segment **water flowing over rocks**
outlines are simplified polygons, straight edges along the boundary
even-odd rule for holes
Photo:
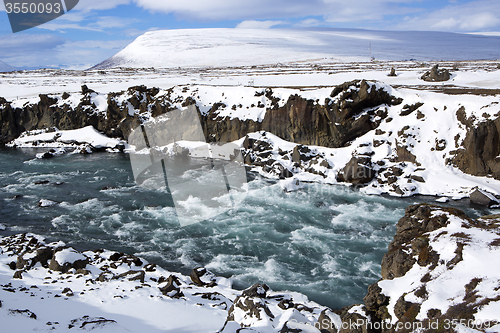
[[[216,276],[203,267],[194,268],[190,277],[167,271],[136,256],[103,250],[80,252],[59,242],[46,244],[39,236],[23,234],[0,238],[0,298],[0,317],[4,315],[24,317],[43,324],[50,319],[50,326],[65,325],[69,328],[88,326],[105,330],[108,326],[116,330],[124,325],[122,316],[109,314],[90,316],[69,308],[68,319],[61,318],[62,312],[54,312],[50,317],[29,301],[37,298],[54,305],[72,298],[84,303],[95,299],[107,302],[130,304],[150,299],[155,308],[183,303],[182,308],[192,305],[212,311],[210,316],[225,314],[217,331],[221,333],[244,332],[318,332],[322,333],[423,332],[496,332],[500,327],[500,271],[494,264],[500,252],[500,215],[486,216],[476,219],[470,218],[458,209],[426,204],[408,206],[404,216],[397,222],[397,231],[381,263],[382,278],[368,288],[363,304],[357,304],[335,311],[309,301],[302,294],[272,291],[266,284],[258,283],[242,291],[233,290],[227,280]],[[13,308],[10,295],[26,298],[23,307]],[[185,312],[185,320],[191,320],[192,312]]]

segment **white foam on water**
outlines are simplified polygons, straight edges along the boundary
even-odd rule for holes
[[[319,253],[329,252],[332,249],[320,239],[328,235],[328,230],[322,229],[317,228],[313,226],[305,226],[305,227],[295,230],[291,232],[291,243],[306,247],[309,249]]]
[[[72,222],[70,216],[68,215],[62,215],[52,219],[51,223],[54,228],[59,228]]]
[[[143,225],[139,223],[133,222],[122,224],[121,219],[119,216],[114,218],[112,215],[109,219],[111,224],[112,223],[116,225],[121,223],[121,225],[118,230],[116,230],[113,234],[118,237],[121,241],[129,241],[131,237],[135,234],[143,233],[145,231]],[[112,228],[107,227],[106,230],[110,230]],[[103,222],[104,225],[107,222]]]
[[[376,274],[380,269],[379,265],[373,262],[361,262],[361,263],[356,266],[358,266],[358,270],[362,272],[370,272]]]
[[[94,212],[99,212],[99,215],[107,214],[112,213],[119,212],[121,211],[121,207],[114,205],[107,206],[105,202],[101,201],[97,198],[92,198],[76,204],[72,204],[67,202],[61,202],[60,206],[65,208],[74,213],[75,212],[91,214]]]
[[[323,263],[321,266],[326,272],[335,273],[338,271],[338,264],[336,260],[331,256],[330,255],[325,253],[323,256]],[[329,274],[330,277],[333,274]]]

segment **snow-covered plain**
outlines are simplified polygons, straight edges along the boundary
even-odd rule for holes
[[[188,67],[168,69],[143,68],[135,69],[116,69],[81,71],[57,70],[48,70],[26,71],[0,74],[0,96],[22,105],[41,94],[75,93],[80,91],[83,84],[100,93],[107,93],[127,90],[131,86],[142,85],[167,89],[173,86],[194,84],[227,87],[286,87],[303,89],[334,86],[356,79],[376,80],[394,86],[418,89],[428,89],[441,90],[446,87],[469,88],[496,89],[500,86],[500,60],[482,61],[459,61],[429,62],[416,60],[414,61],[401,61],[345,63],[324,62],[320,63],[296,63],[254,66],[215,68],[199,67]],[[456,66],[458,70],[454,72],[451,80],[444,83],[425,82],[419,78],[437,62],[441,67],[451,69]],[[392,77],[387,76],[392,66],[396,69],[397,76]]]
[[[433,32],[401,32],[336,29],[179,29],[153,31],[145,33],[113,57],[94,67],[100,69],[123,67],[142,68],[146,67],[163,68],[188,67],[225,67],[263,65],[296,62],[356,62],[369,61],[370,57],[385,61],[389,60],[398,61],[416,59],[423,61],[487,59],[498,59],[500,38],[495,36],[482,36]]]

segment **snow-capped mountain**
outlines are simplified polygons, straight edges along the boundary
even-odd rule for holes
[[[0,59],[0,72],[11,72],[16,70],[17,69],[13,67],[4,62],[3,63]]]
[[[500,54],[500,37],[436,32],[410,32],[376,31],[345,29],[319,29],[313,30],[291,29],[180,29],[147,32],[114,56],[97,65],[92,69],[101,69],[121,67],[140,68],[147,67],[164,68],[187,67],[232,67],[297,62],[350,62],[369,61],[371,56],[378,60],[402,60],[415,59],[420,61],[441,60],[458,60],[497,59]]]

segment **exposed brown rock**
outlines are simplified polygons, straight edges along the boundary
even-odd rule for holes
[[[296,95],[291,96],[283,107],[278,106],[278,98],[272,95],[272,90],[266,90],[264,94],[271,103],[262,122],[219,117],[219,109],[223,107],[223,103],[215,103],[207,115],[199,115],[207,141],[229,142],[236,140],[251,132],[262,130],[271,132],[286,140],[305,145],[318,145],[328,147],[341,147],[356,138],[377,127],[377,123],[370,119],[377,111],[364,111],[368,108],[373,109],[380,105],[397,105],[402,101],[390,95],[382,89],[378,89],[366,81],[356,81],[345,83],[335,88],[324,106]],[[76,129],[91,125],[108,136],[126,139],[134,128],[138,127],[142,121],[142,115],[149,109],[154,117],[168,112],[174,109],[168,96],[156,97],[160,89],[139,86],[130,88],[125,92],[130,96],[127,101],[139,111],[131,116],[126,105],[118,105],[115,98],[124,93],[109,93],[106,113],[95,112],[96,106],[91,103],[90,95],[94,92],[87,87],[82,87],[83,95],[78,106],[71,110],[68,105],[58,106],[57,99],[42,94],[38,103],[14,109],[4,98],[0,99],[0,143],[6,143],[16,138],[24,131],[54,127],[63,130]],[[186,106],[196,102],[189,97],[181,103]]]
[[[346,165],[337,176],[337,181],[348,182],[354,185],[365,184],[371,181],[375,176],[375,172],[371,166],[371,159],[368,157],[352,157],[350,161]]]
[[[458,110],[457,115],[458,119],[467,126],[467,135],[463,142],[462,147],[455,152],[455,157],[450,161],[465,173],[477,176],[482,176],[491,175],[496,179],[500,179],[500,117],[493,120],[487,120],[474,126],[470,120],[466,119]]]
[[[430,82],[440,82],[447,81],[452,77],[447,69],[439,69],[438,64],[434,65],[431,70],[426,72],[421,78],[422,80]]]

